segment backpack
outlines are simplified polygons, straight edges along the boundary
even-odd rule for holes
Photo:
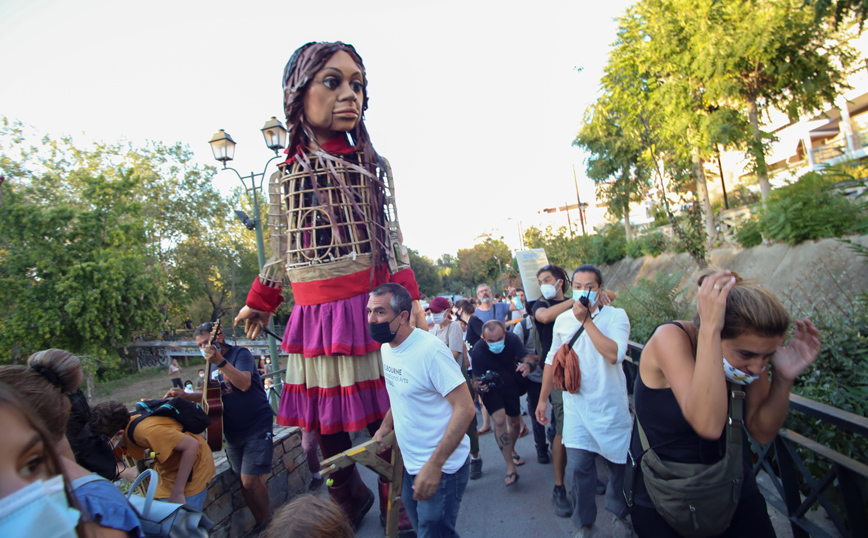
[[[136,410],[131,414],[141,414],[138,418],[134,419],[126,429],[126,433],[129,439],[135,442],[134,433],[136,427],[142,420],[152,417],[167,417],[175,420],[183,427],[182,431],[197,434],[204,432],[211,423],[211,420],[200,405],[180,397],[156,400],[145,400],[136,403]]]

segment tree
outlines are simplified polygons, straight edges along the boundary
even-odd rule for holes
[[[39,349],[58,347],[108,365],[116,362],[118,349],[130,342],[133,331],[143,328],[155,330],[160,322],[165,277],[147,242],[141,204],[132,197],[140,179],[128,173],[115,180],[79,174],[81,200],[71,200],[61,193],[48,203],[41,195],[55,183],[49,176],[34,177],[26,184],[6,182],[4,204],[0,212],[0,314],[0,360],[8,361],[16,344],[26,354]],[[86,359],[85,367],[92,370],[97,364]]]
[[[616,220],[624,219],[627,240],[632,239],[632,230],[629,217],[631,203],[641,201],[646,194],[649,184],[649,174],[641,158],[642,148],[639,138],[625,134],[621,125],[626,123],[623,118],[625,114],[621,107],[629,104],[611,100],[608,95],[604,95],[587,110],[581,130],[572,144],[585,148],[589,153],[587,160],[587,175],[595,182],[598,197],[605,199],[608,203],[608,211]]]
[[[254,236],[231,217],[231,207],[249,208],[247,197],[238,191],[228,203],[210,184],[215,169],[193,164],[191,151],[180,143],[169,146],[152,141],[139,148],[128,143],[94,144],[81,149],[69,138],[36,137],[20,123],[1,118],[0,123],[0,173],[9,177],[2,187],[6,198],[0,212],[0,276],[6,284],[0,292],[0,361],[11,346],[24,345],[28,350],[55,344],[111,363],[112,350],[127,344],[131,330],[157,330],[156,319],[169,314],[186,315],[188,306],[207,296],[212,320],[241,305],[238,300],[258,272]],[[31,313],[38,305],[55,302],[63,304],[63,312],[51,309],[37,315]],[[27,321],[28,314],[39,322]]]
[[[571,236],[568,232],[566,227],[562,226],[556,229],[549,227],[542,231],[532,226],[525,229],[524,241],[528,248],[542,248],[546,250],[547,259],[550,263],[564,268],[568,271],[585,263],[589,263],[592,257],[591,248],[592,236],[588,235]]]
[[[455,268],[452,274],[456,276],[460,283],[472,289],[482,283],[487,283],[495,289],[502,276],[509,278],[514,277],[514,271],[507,265],[513,257],[507,245],[499,240],[494,240],[478,244],[469,249],[460,249],[457,254]],[[506,270],[501,273],[502,268]]]
[[[411,266],[415,274],[417,283],[419,286],[420,292],[432,297],[438,295],[442,290],[442,282],[438,273],[438,269],[430,259],[421,255],[417,251],[408,248],[408,252]]]
[[[739,2],[690,2],[682,6],[686,15],[684,22],[691,34],[691,50],[695,55],[696,76],[703,81],[709,100],[722,107],[729,106],[745,114],[750,126],[750,137],[747,141],[747,156],[761,186],[762,198],[766,199],[770,191],[765,154],[770,135],[761,130],[762,117],[771,107],[787,113],[791,121],[798,121],[798,117],[819,112],[826,104],[832,104],[840,93],[848,88],[846,75],[858,56],[831,24],[815,20],[813,11],[806,7],[804,0],[751,0]]]

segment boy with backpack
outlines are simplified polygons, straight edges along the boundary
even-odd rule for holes
[[[155,460],[154,469],[160,477],[155,499],[184,504],[199,511],[203,509],[209,483],[216,473],[212,453],[201,433],[209,422],[206,414],[193,403],[177,398],[175,399],[140,402],[132,414],[122,403],[115,401],[98,404],[92,410],[90,425],[92,431],[106,436],[114,448],[121,447],[125,454],[136,460],[144,459],[151,451]]]

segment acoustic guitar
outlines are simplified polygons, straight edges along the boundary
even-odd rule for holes
[[[202,407],[211,420],[211,425],[205,430],[205,437],[209,447],[214,452],[223,450],[223,426],[222,421],[223,407],[221,385],[218,380],[212,379],[211,372],[214,365],[210,362],[206,360],[206,376],[202,394]],[[217,336],[222,335],[222,326],[219,318],[212,329],[209,341],[212,347],[216,342]]]

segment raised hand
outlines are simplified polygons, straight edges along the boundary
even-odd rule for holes
[[[797,327],[795,334],[791,341],[785,346],[780,347],[774,355],[771,360],[776,375],[781,375],[787,381],[792,382],[809,366],[813,363],[820,351],[821,347],[818,329],[806,318],[796,321]]]
[[[270,319],[272,313],[253,309],[245,305],[239,312],[238,316],[234,319],[234,326],[238,326],[243,321],[245,324],[245,333],[248,339],[255,339],[263,332],[262,327],[266,325]]]
[[[726,300],[729,292],[735,284],[736,280],[729,270],[713,273],[704,279],[699,289],[697,300],[698,310],[702,326],[714,329],[715,333],[720,333],[724,325],[726,306]]]

